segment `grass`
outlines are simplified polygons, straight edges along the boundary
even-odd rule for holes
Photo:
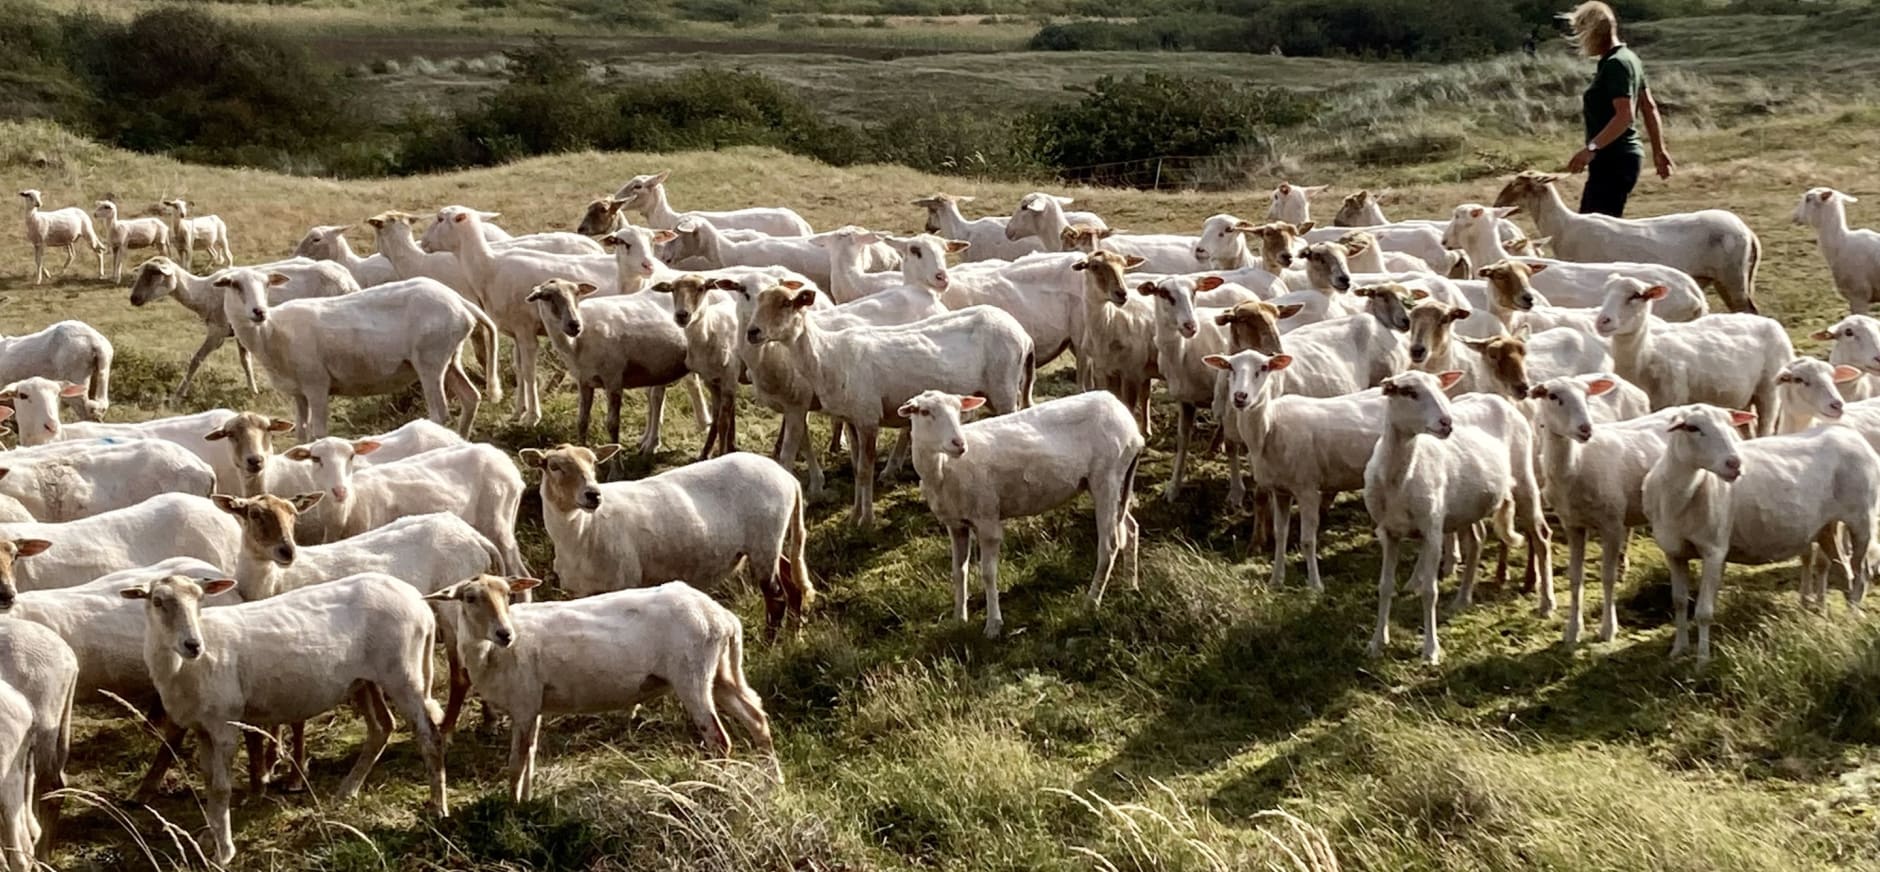
[[[1874,869],[1880,858],[1872,822],[1880,789],[1880,633],[1837,610],[1825,619],[1795,609],[1790,569],[1730,570],[1722,602],[1718,659],[1706,669],[1668,661],[1668,600],[1662,561],[1640,542],[1620,594],[1621,638],[1568,652],[1520,594],[1491,588],[1471,611],[1445,617],[1445,665],[1417,666],[1407,642],[1375,662],[1364,657],[1377,565],[1361,505],[1349,496],[1332,508],[1324,544],[1327,595],[1267,587],[1267,557],[1249,553],[1247,520],[1223,513],[1224,469],[1204,458],[1182,503],[1155,498],[1168,473],[1169,441],[1158,434],[1143,468],[1141,590],[1116,585],[1099,613],[1082,606],[1095,538],[1083,505],[1008,525],[1003,574],[1009,638],[994,643],[949,620],[943,541],[909,481],[884,492],[879,529],[859,533],[841,521],[847,472],[813,510],[810,565],[826,598],[801,639],[748,647],[750,675],[773,715],[788,785],[769,787],[745,763],[700,760],[677,707],[659,703],[630,716],[553,719],[543,733],[537,801],[518,807],[502,799],[505,738],[470,727],[449,749],[455,817],[425,818],[417,754],[401,735],[357,803],[326,802],[359,737],[350,715],[314,725],[313,795],[249,797],[235,812],[242,869],[403,870],[1041,870]],[[459,201],[499,210],[511,230],[569,228],[586,199],[632,174],[670,167],[679,207],[784,202],[820,226],[849,223],[909,231],[920,217],[905,201],[936,190],[975,195],[994,211],[1029,189],[883,167],[834,169],[765,150],[671,155],[570,154],[461,174],[344,183],[194,166],[97,147],[42,125],[0,124],[0,185],[42,188],[57,206],[116,192],[126,204],[184,195],[228,219],[241,261],[283,255],[307,226]],[[1393,215],[1437,215],[1461,201],[1487,201],[1510,168],[1559,165],[1572,150],[1573,66],[1498,63],[1387,80],[1339,94],[1322,136],[1288,141],[1274,167],[1298,182],[1394,190]],[[1758,299],[1798,339],[1841,313],[1811,239],[1787,220],[1800,190],[1825,183],[1864,193],[1880,113],[1863,91],[1831,104],[1800,98],[1767,115],[1730,111],[1728,75],[1671,69],[1658,79],[1669,103],[1708,108],[1673,114],[1672,141],[1684,168],[1671,183],[1641,183],[1638,214],[1724,205],[1744,215],[1766,245]],[[100,708],[85,711],[74,748],[72,815],[58,869],[172,868],[201,815],[186,780],[150,811],[123,804],[151,743]],[[131,309],[124,290],[77,273],[40,289],[26,283],[27,249],[11,234],[0,242],[1,326],[8,334],[80,317],[110,334],[119,348],[113,418],[158,416],[199,334],[179,306]],[[1185,232],[1214,211],[1258,217],[1261,192],[1147,193],[1092,189],[1068,192],[1121,227]],[[488,409],[478,433],[510,450],[570,438],[571,397],[550,395],[542,427],[507,427]],[[207,366],[189,410],[225,405],[283,413],[278,396],[246,397],[226,349]],[[415,399],[340,400],[335,432],[375,433],[409,417]],[[676,410],[656,464],[624,463],[609,474],[635,476],[684,463],[700,437]],[[1399,103],[1420,100],[1387,122],[1423,117],[1393,160],[1387,123],[1337,139],[1332,129]],[[550,561],[535,507],[524,505],[522,539],[532,563]],[[775,421],[760,412],[745,417],[747,448],[768,444]],[[1523,127],[1487,111],[1519,103],[1540,107]],[[1418,156],[1402,149],[1459,135],[1467,144]],[[1070,390],[1062,364],[1040,379],[1044,395]],[[754,623],[758,598],[740,590],[728,602]],[[1853,221],[1880,223],[1865,203]]]

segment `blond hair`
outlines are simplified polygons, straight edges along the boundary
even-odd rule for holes
[[[1583,56],[1597,57],[1618,43],[1618,19],[1612,7],[1599,0],[1590,0],[1576,6],[1570,16],[1573,39],[1578,45]]]

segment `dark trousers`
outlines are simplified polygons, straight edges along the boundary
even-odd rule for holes
[[[1642,156],[1626,149],[1598,152],[1588,166],[1587,177],[1579,209],[1580,213],[1593,213],[1622,217],[1628,199],[1640,176]]]

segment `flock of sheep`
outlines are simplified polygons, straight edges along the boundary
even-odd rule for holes
[[[1544,615],[1554,609],[1550,541],[1566,536],[1571,597],[1564,637],[1579,638],[1586,540],[1602,545],[1602,640],[1616,634],[1615,590],[1630,529],[1647,525],[1669,561],[1677,613],[1674,651],[1705,657],[1723,564],[1803,561],[1802,601],[1821,609],[1832,569],[1857,608],[1878,557],[1880,395],[1880,323],[1863,314],[1880,290],[1880,235],[1846,228],[1845,195],[1820,187],[1804,194],[1794,220],[1811,225],[1854,314],[1817,335],[1834,343],[1828,361],[1795,357],[1782,325],[1753,313],[1758,237],[1735,215],[1715,210],[1632,221],[1571,212],[1548,174],[1521,173],[1488,205],[1460,205],[1447,219],[1389,222],[1365,191],[1346,198],[1335,227],[1314,227],[1306,187],[1279,185],[1262,223],[1216,214],[1194,236],[1120,234],[1059,196],[1027,194],[1010,217],[965,218],[960,196],[924,197],[925,232],[903,238],[850,226],[819,234],[786,207],[679,213],[668,204],[664,173],[637,177],[589,206],[576,232],[510,236],[484,211],[449,205],[416,237],[416,216],[391,210],[366,219],[379,253],[357,256],[342,226],[312,227],[291,259],[236,268],[225,223],[166,200],[170,219],[118,217],[116,205],[54,210],[22,191],[38,281],[47,246],[114,251],[159,250],[132,273],[133,306],[171,297],[201,319],[206,334],[174,393],[180,404],[200,363],[231,336],[252,389],[256,364],[296,409],[292,422],[224,408],[139,423],[107,423],[111,342],[79,321],[0,341],[1,418],[13,417],[20,444],[0,464],[0,845],[12,870],[46,855],[64,781],[72,706],[117,696],[146,710],[167,734],[137,795],[155,794],[186,732],[199,741],[215,861],[235,856],[228,815],[235,748],[246,743],[252,791],[271,774],[275,744],[239,725],[293,732],[291,782],[304,771],[303,722],[348,702],[362,714],[367,739],[339,795],[358,791],[400,716],[411,724],[429,771],[432,809],[446,814],[444,745],[471,690],[512,719],[511,795],[528,798],[541,715],[621,710],[670,690],[715,752],[728,753],[727,715],[776,766],[763,705],[743,677],[741,621],[709,596],[742,568],[764,593],[766,635],[800,622],[816,596],[805,557],[805,504],[824,484],[807,416],[827,415],[854,464],[853,520],[871,524],[874,487],[911,459],[927,503],[950,535],[955,618],[968,618],[968,567],[978,547],[988,636],[1003,632],[997,585],[1002,521],[1050,511],[1090,492],[1098,534],[1090,602],[1099,603],[1119,558],[1133,586],[1139,533],[1131,505],[1156,381],[1180,407],[1167,500],[1180,499],[1203,408],[1218,422],[1236,508],[1252,493],[1273,534],[1273,583],[1285,582],[1294,501],[1308,585],[1321,589],[1316,537],[1329,498],[1361,490],[1383,558],[1372,653],[1385,651],[1402,543],[1422,539],[1410,586],[1421,599],[1424,659],[1438,661],[1437,580],[1458,569],[1466,606],[1486,535],[1526,548],[1526,576]],[[537,337],[545,335],[579,394],[578,444],[508,453],[468,439],[482,395],[502,401],[498,336],[511,339],[515,420],[541,419]],[[640,453],[657,450],[665,388],[682,382],[706,439],[696,462],[635,481],[600,482],[599,466],[618,452],[622,391],[650,390]],[[428,416],[381,435],[328,436],[329,398],[398,392],[420,384]],[[525,467],[536,471],[562,602],[538,602],[514,532]],[[771,459],[737,451],[736,397],[743,385],[784,423]],[[1034,372],[1068,351],[1083,394],[1034,403]],[[596,391],[606,397],[608,443],[586,448]],[[432,702],[434,644],[447,655],[446,704]],[[882,469],[876,446],[882,428],[903,431]],[[480,392],[463,366],[466,341],[487,377]],[[192,273],[195,243],[209,249],[214,273]],[[1531,239],[1508,217],[1529,215],[1545,239]],[[1707,285],[1737,313],[1708,314]],[[1693,616],[1687,561],[1702,561]]]

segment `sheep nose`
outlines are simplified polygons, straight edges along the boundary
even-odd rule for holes
[[[945,273],[936,273],[934,276],[935,285],[941,288],[947,287],[949,283],[949,276]]]
[[[1517,396],[1526,396],[1530,390],[1530,386],[1524,382],[1514,384],[1513,389]]]
[[[513,632],[509,629],[505,627],[497,627],[492,634],[495,642],[500,646],[505,648],[509,647],[513,644],[514,638]]]
[[[1197,248],[1194,253],[1198,260],[1204,260],[1208,259],[1208,253],[1206,249]]]
[[[1583,441],[1591,438],[1593,430],[1590,424],[1582,423],[1577,428],[1578,437]]]
[[[751,344],[760,344],[762,341],[762,334],[760,329],[756,328],[751,328],[746,331],[747,341]]]
[[[1237,408],[1246,408],[1250,398],[1248,392],[1244,391],[1236,391],[1233,395],[1233,402]]]
[[[1410,356],[1413,362],[1421,362],[1427,357],[1427,350],[1424,346],[1418,345],[1413,345],[1409,351]]]
[[[202,646],[199,640],[193,638],[183,640],[181,647],[185,656],[192,659],[199,657],[202,652]]]
[[[1517,303],[1518,307],[1524,310],[1530,310],[1534,307],[1535,303],[1534,299],[1531,295],[1523,294],[1518,298]]]
[[[675,320],[678,326],[684,327],[688,325],[690,320],[690,313],[685,310],[675,310]]]
[[[1180,328],[1181,332],[1185,338],[1192,338],[1196,335],[1198,328],[1195,322],[1191,321],[1186,321],[1181,324]]]
[[[598,508],[601,502],[601,491],[596,487],[591,487],[584,490],[581,494],[579,500],[579,504],[583,507],[591,510]]]
[[[953,454],[956,456],[960,456],[964,454],[967,447],[963,440],[958,438],[953,438],[949,444]]]
[[[248,472],[253,473],[258,473],[262,471],[264,466],[264,458],[260,456],[250,456],[244,459],[244,464]]]
[[[1282,266],[1289,267],[1293,265],[1295,258],[1289,253],[1283,253],[1278,257],[1278,261]]]
[[[1444,416],[1437,421],[1437,433],[1442,436],[1447,437],[1453,432],[1453,422],[1451,418]]]
[[[251,317],[254,322],[259,323],[264,322],[266,317],[265,309],[260,308],[255,308],[251,310]]]
[[[5,589],[0,589],[0,611],[9,610],[14,604],[15,600],[13,591]]]
[[[583,329],[583,325],[578,322],[569,322],[564,327],[565,333],[571,337],[578,337],[581,333]]]
[[[1349,290],[1352,282],[1348,276],[1339,276],[1334,281],[1335,288],[1341,291]]]
[[[1830,403],[1828,409],[1836,417],[1842,416],[1844,410],[1844,405],[1843,401],[1837,400]]]
[[[349,493],[349,489],[345,487],[334,487],[331,491],[335,499],[344,502],[348,497]]]
[[[276,548],[276,562],[284,565],[291,564],[294,560],[296,556],[296,551],[293,546],[284,544]]]

